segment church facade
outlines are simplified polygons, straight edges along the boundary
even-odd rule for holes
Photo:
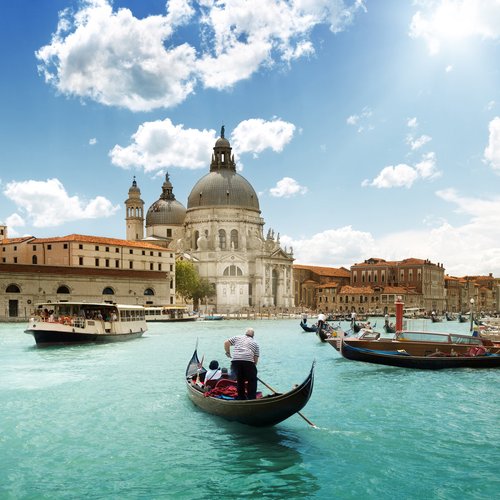
[[[146,234],[144,238],[144,205],[135,179],[129,191],[129,197],[126,201],[126,226],[127,240],[143,240],[175,250],[177,257],[190,259],[196,267],[200,276],[215,285],[216,295],[211,301],[212,311],[220,313],[228,313],[251,309],[257,310],[263,307],[287,309],[294,306],[293,285],[293,249],[281,248],[279,237],[271,228],[264,237],[264,222],[256,192],[249,182],[237,172],[231,146],[222,129],[213,149],[209,172],[198,180],[189,194],[186,209],[175,197],[168,173],[162,187],[161,197],[148,208],[145,223]]]

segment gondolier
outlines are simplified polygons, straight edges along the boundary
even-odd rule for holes
[[[259,344],[253,339],[254,335],[254,328],[248,328],[244,335],[231,337],[224,342],[224,347],[226,355],[232,359],[232,366],[233,370],[236,374],[237,379],[238,399],[255,399],[257,388],[257,364],[260,354]],[[231,357],[230,346],[234,347],[232,356]],[[245,384],[248,384],[246,392],[245,390]]]

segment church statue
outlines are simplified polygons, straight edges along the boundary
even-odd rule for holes
[[[225,129],[224,125],[222,125],[221,130],[221,138],[224,138]]]

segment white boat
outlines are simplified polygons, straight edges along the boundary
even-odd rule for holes
[[[69,344],[78,343],[103,343],[121,341],[139,337],[147,330],[147,325],[145,320],[144,307],[137,305],[125,305],[110,303],[63,302],[48,302],[38,304],[33,315],[29,320],[25,333],[33,335],[37,345]]]
[[[145,317],[147,322],[175,322],[194,321],[198,318],[190,314],[186,306],[181,306],[167,305],[165,306],[149,306],[145,307]]]

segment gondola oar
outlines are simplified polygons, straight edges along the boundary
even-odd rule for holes
[[[304,416],[301,412],[297,412],[299,416],[305,420],[308,424],[314,428],[318,428],[315,424],[311,422],[308,418]],[[257,376],[257,380],[265,386],[274,393],[277,394],[278,392],[273,388],[266,383],[261,379],[258,377]]]

